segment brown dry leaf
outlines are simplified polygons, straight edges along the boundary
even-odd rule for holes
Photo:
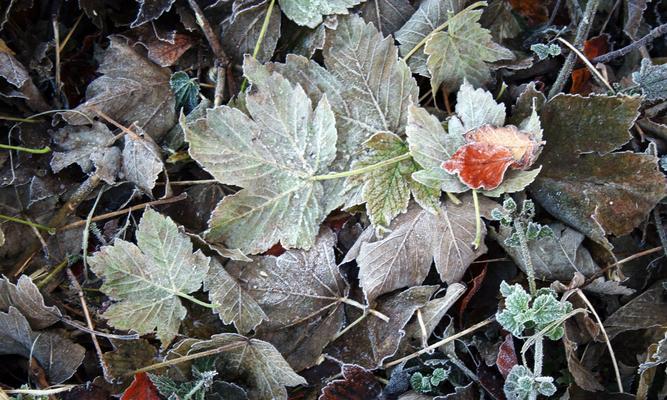
[[[475,234],[475,224],[474,209],[471,195],[461,197],[462,205],[442,204],[439,215],[434,215],[414,204],[406,212],[395,219],[390,226],[391,232],[385,237],[360,243],[359,255],[355,258],[360,269],[359,275],[360,283],[370,303],[379,296],[397,289],[421,284],[426,278],[433,260],[443,282],[452,283],[459,281],[472,261],[487,251],[484,245],[474,251],[471,245]],[[483,215],[497,205],[483,196],[480,200]],[[361,241],[367,236],[363,235]]]
[[[351,364],[344,364],[341,369],[343,379],[339,379],[331,381],[324,387],[318,400],[361,400],[378,398],[382,391],[382,387],[375,377],[372,372],[357,365]]]
[[[84,359],[85,349],[81,346],[55,333],[44,331],[33,331],[27,320],[17,308],[10,306],[7,312],[0,312],[0,355],[12,354],[21,356],[28,359],[34,358],[45,371],[51,384],[61,383],[70,378]]]
[[[145,193],[150,194],[156,183],[158,176],[164,167],[161,157],[160,149],[150,136],[146,135],[142,129],[135,125],[129,128],[138,134],[129,134],[124,136],[125,144],[122,153],[122,169],[125,179],[135,184]]]
[[[126,381],[133,371],[152,364],[156,362],[157,349],[144,339],[126,340],[111,341],[114,346],[114,350],[103,353],[103,358],[106,365],[108,367],[107,372],[110,377],[119,382]]]
[[[225,351],[220,354],[217,358],[216,364],[221,374],[227,379],[243,378],[248,386],[248,398],[252,400],[286,399],[288,394],[284,386],[294,386],[306,383],[305,379],[295,373],[272,344],[256,339],[250,339],[240,335],[231,333],[213,335],[210,340],[198,342],[192,345],[192,350],[197,352],[225,347]]]
[[[174,96],[169,84],[171,73],[168,69],[160,67],[141,55],[120,36],[109,36],[110,42],[98,71],[102,76],[90,83],[86,90],[86,101],[74,109],[92,118],[96,116],[95,108],[100,110],[123,125],[128,126],[135,122],[154,139],[158,139],[174,126],[176,120]],[[67,122],[73,125],[89,124],[89,120],[80,114],[72,112],[65,112],[61,114]]]
[[[204,281],[204,290],[209,291],[209,299],[220,306],[214,309],[224,323],[229,324],[233,323],[239,333],[245,334],[256,328],[262,321],[267,319],[267,316],[257,303],[244,287],[231,275],[226,270],[215,258],[212,258],[209,271]],[[252,268],[249,263],[238,264],[242,268]],[[229,266],[230,270],[235,267]]]
[[[530,188],[534,197],[548,212],[602,245],[612,248],[604,235],[610,234],[620,236],[629,233],[642,222],[653,208],[665,195],[665,179],[663,173],[658,169],[657,158],[651,155],[628,152],[612,152],[625,144],[631,137],[628,131],[637,117],[641,98],[624,96],[598,96],[558,95],[544,105],[540,116],[544,130],[544,138],[547,143],[539,159],[544,168]]]
[[[243,64],[244,54],[253,54],[268,10],[269,0],[235,0],[232,7],[232,14],[222,22],[221,27],[222,46],[226,54],[237,64]],[[260,62],[270,61],[280,36],[281,24],[281,16],[279,7],[273,6],[267,29],[256,58]]]
[[[335,235],[327,228],[323,228],[311,249],[307,251],[291,250],[278,257],[270,256],[253,257],[253,263],[237,262],[230,262],[226,267],[227,272],[234,277],[242,289],[256,300],[266,315],[267,321],[260,326],[257,332],[259,338],[269,341],[279,349],[293,368],[298,371],[314,365],[322,350],[342,327],[344,316],[343,300],[348,292],[347,284],[340,275],[336,264],[333,246],[336,241]]]
[[[619,334],[629,330],[634,330],[645,329],[667,325],[667,300],[662,282],[658,282],[650,288],[617,310],[604,321],[604,326],[610,339],[611,340]]]
[[[0,278],[0,311],[8,312],[10,307],[15,307],[25,318],[33,329],[43,329],[54,324],[60,320],[62,315],[59,309],[53,306],[46,306],[42,295],[37,287],[27,275],[22,275],[16,284],[11,283],[8,279],[4,277]]]
[[[424,306],[439,286],[415,286],[398,293],[389,294],[377,299],[376,310],[389,317],[389,323],[370,314],[329,346],[325,352],[335,358],[344,362],[357,364],[365,368],[374,369],[382,365],[385,359],[394,355],[398,349],[400,341],[405,333],[403,329],[417,309]],[[360,312],[350,312],[350,322],[361,316]]]
[[[411,4],[410,0],[368,0],[360,6],[361,15],[366,22],[372,22],[382,34],[389,35],[399,30],[415,11]]]

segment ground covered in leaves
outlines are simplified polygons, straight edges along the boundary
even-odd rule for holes
[[[667,235],[663,221],[667,160],[667,6],[660,0],[549,0],[4,0],[0,10],[0,399],[263,400],[280,399],[362,400],[367,399],[662,399],[667,397]]]

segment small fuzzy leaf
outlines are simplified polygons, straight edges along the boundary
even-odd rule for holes
[[[141,334],[152,333],[157,327],[157,335],[162,343],[162,347],[166,348],[176,335],[181,322],[185,318],[186,310],[179,297],[193,292],[199,289],[209,266],[209,259],[199,251],[193,253],[190,239],[178,230],[178,226],[170,219],[148,208],[140,221],[137,233],[137,245],[117,238],[112,246],[106,246],[87,260],[91,268],[104,282],[100,290],[116,301],[102,315],[116,328],[136,331]]]
[[[553,43],[548,45],[540,43],[535,44],[531,45],[530,49],[535,53],[540,60],[544,60],[548,58],[557,56],[561,54],[561,47]]]
[[[322,15],[339,14],[348,14],[348,9],[358,4],[364,0],[279,0],[281,9],[287,17],[299,25],[304,25],[310,28],[314,28],[323,21]]]
[[[513,59],[514,55],[511,51],[493,42],[490,32],[478,23],[482,13],[481,9],[467,12],[452,19],[446,32],[439,32],[429,38],[424,46],[424,53],[428,55],[427,64],[431,77],[431,86],[434,93],[443,85],[451,92],[459,88],[465,78],[475,86],[479,86],[491,80],[489,63],[501,60]]]
[[[642,92],[648,101],[662,100],[667,98],[667,64],[653,65],[649,59],[642,59],[640,70],[632,74],[633,81],[640,86]]]

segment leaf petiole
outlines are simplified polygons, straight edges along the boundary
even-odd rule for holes
[[[382,161],[378,163],[366,166],[358,169],[336,173],[329,174],[323,175],[317,175],[309,178],[309,180],[315,181],[336,179],[368,173],[386,166],[394,164],[407,159],[411,158],[411,153],[404,153],[404,154]]]
[[[411,50],[403,57],[403,60],[406,61],[423,46],[432,36],[448,27],[451,22],[462,15],[477,8],[483,7],[487,5],[487,1],[479,1],[467,7],[437,27],[431,32],[427,35]]]
[[[20,146],[14,146],[10,145],[0,144],[0,149],[13,150],[20,151],[32,154],[45,154],[51,152],[51,151],[50,147],[46,146],[43,148],[39,149],[22,147]]]
[[[2,219],[13,222],[18,223],[29,226],[46,231],[51,235],[56,234],[56,228],[54,228],[43,225],[29,221],[14,217],[8,216],[0,213],[0,219]]]
[[[480,248],[482,235],[481,232],[481,219],[479,203],[477,190],[472,188],[473,201],[475,212],[475,228],[476,226],[475,234],[475,238],[472,244],[473,248],[476,249]]]
[[[267,12],[262,25],[261,28],[258,39],[254,48],[252,57],[256,59],[260,49],[261,49],[261,44],[263,40],[268,29],[269,24],[272,11],[274,6],[275,0],[271,0],[268,7]],[[244,92],[247,86],[247,78],[244,79],[241,85],[240,92]]]
[[[213,304],[207,303],[197,299],[194,297],[184,293],[177,292],[175,294],[194,303],[207,308],[213,309],[220,306],[219,304]]]

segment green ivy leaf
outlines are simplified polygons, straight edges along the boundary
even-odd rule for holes
[[[188,74],[182,71],[178,71],[173,74],[170,79],[170,85],[175,96],[176,104],[176,109],[184,108],[186,113],[188,113],[196,107],[199,101],[199,96],[200,88],[196,78],[190,78]]]
[[[444,84],[450,92],[456,90],[463,82],[464,78],[474,85],[479,86],[489,81],[491,77],[489,63],[514,58],[513,52],[494,42],[490,32],[479,24],[479,20],[482,14],[481,9],[467,12],[453,19],[450,13],[450,23],[447,32],[439,32],[429,38],[425,44],[424,53],[428,55],[427,65],[431,76],[431,86],[434,93]]]
[[[188,237],[179,231],[178,226],[169,218],[164,216],[148,208],[144,213],[137,230],[137,245],[117,238],[112,246],[105,246],[92,257],[88,261],[94,273],[104,280],[101,291],[118,302],[111,305],[102,315],[117,329],[132,330],[140,334],[152,333],[155,329],[164,349],[177,334],[181,322],[187,313],[179,297],[191,298],[188,294],[198,290],[208,270],[210,260],[200,251],[193,253],[193,247]]]
[[[313,176],[328,172],[328,167],[335,157],[337,135],[334,116],[327,100],[324,96],[313,111],[309,97],[299,85],[294,86],[278,73],[256,75],[252,84],[255,91],[247,96],[246,103],[249,116],[238,110],[224,106],[208,110],[207,117],[185,126],[186,139],[190,144],[190,155],[196,160],[221,183],[243,187],[244,189],[222,200],[212,214],[206,239],[230,248],[238,248],[245,253],[261,253],[279,241],[287,248],[311,248],[325,214],[325,183],[311,180]]]

